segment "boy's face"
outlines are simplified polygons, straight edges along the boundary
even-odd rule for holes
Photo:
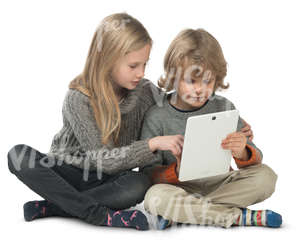
[[[190,110],[194,109],[199,108],[208,100],[213,93],[214,88],[215,84],[215,78],[209,70],[204,71],[200,77],[188,78],[183,78],[179,81],[177,89],[176,89],[178,97],[178,103],[181,108],[185,110]]]

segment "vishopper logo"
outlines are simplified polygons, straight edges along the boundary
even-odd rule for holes
[[[184,69],[182,66],[174,67],[170,68],[168,73],[165,77],[164,89],[159,89],[155,86],[151,86],[152,96],[155,102],[158,107],[163,107],[163,102],[165,94],[165,89],[169,88],[173,88],[173,91],[177,92],[180,83],[184,80],[187,84],[188,83],[192,84],[192,75],[195,71],[195,76],[199,76],[202,74],[201,78],[202,82],[202,95],[208,95],[207,100],[211,101],[214,100],[224,100],[216,96],[212,88],[208,86],[209,81],[216,80],[211,70],[207,69],[206,71],[201,65],[190,65]],[[185,102],[189,102],[188,99],[190,96],[190,92],[181,94],[181,99],[185,101]],[[174,93],[170,101],[171,104],[176,104],[178,99],[178,94]],[[225,103],[225,110],[231,110],[233,106],[230,101],[226,100]],[[153,82],[147,81],[148,84]],[[203,101],[205,98],[203,96]]]
[[[213,206],[214,205],[212,201],[209,197],[205,197],[198,193],[191,193],[187,195],[183,195],[179,194],[174,194],[174,196],[166,202],[166,199],[159,196],[155,196],[151,197],[148,201],[148,209],[151,214],[155,215],[159,215],[168,220],[172,220],[172,227],[186,225],[186,226],[193,225],[208,225],[219,226],[227,228],[231,226],[234,220],[236,220],[239,215],[232,212],[225,212],[226,208],[225,206],[223,211]],[[159,222],[157,217],[151,217],[151,225],[152,223],[156,228]]]
[[[26,145],[17,145],[10,150],[8,154],[8,157],[12,163],[15,170],[20,171],[23,169],[21,168],[27,168],[31,169],[35,168],[37,163],[38,163],[43,167],[48,167],[46,168],[52,167],[55,165],[61,165],[62,163],[61,161],[57,161],[53,158],[51,156],[43,155],[32,148]],[[17,154],[17,150],[18,148],[18,152]]]
[[[97,163],[96,164],[93,168],[96,168],[97,174],[97,178],[100,179],[102,178],[103,169],[104,165],[103,160],[110,160],[113,162],[117,160],[118,159],[123,159],[126,157],[128,150],[129,152],[130,147],[123,147],[119,148],[115,148],[111,150],[104,148],[100,149],[100,151],[86,151],[87,157],[84,162],[83,171],[83,180],[86,181],[88,180],[89,172],[91,168],[91,160]],[[113,163],[107,162],[108,164],[105,165],[110,165]]]
[[[97,51],[100,52],[101,52],[103,45],[103,36],[105,32],[111,32],[120,31],[120,30],[125,28],[126,24],[131,22],[132,21],[128,18],[124,18],[120,20],[114,20],[110,22],[108,21],[106,21],[100,24],[97,29]]]
[[[69,165],[71,163],[82,167],[83,171],[83,180],[88,182],[89,172],[92,170],[96,170],[98,179],[102,179],[102,172],[105,167],[112,164],[106,160],[117,161],[115,160],[119,158],[125,158],[130,148],[128,147],[115,148],[110,150],[106,148],[102,148],[98,151],[76,152],[72,154],[66,153],[61,152],[62,150],[55,152],[50,153],[46,155],[38,152],[34,149],[26,145],[17,145],[8,152],[8,157],[12,163],[15,170],[20,171],[24,168],[33,169],[37,167],[41,167],[50,168],[56,166],[54,165],[60,166],[64,164]]]

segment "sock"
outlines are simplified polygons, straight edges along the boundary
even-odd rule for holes
[[[127,227],[134,228],[138,230],[148,230],[149,228],[148,222],[146,217],[141,211],[137,210],[117,210],[119,211],[108,209],[108,211],[106,223],[107,226],[116,227]]]
[[[164,219],[162,216],[158,215],[157,218],[157,223],[156,228],[159,230],[163,230],[169,227],[171,227],[172,223],[172,221],[170,220]]]
[[[56,205],[46,200],[43,200],[39,201],[30,201],[26,203],[23,205],[24,215],[24,219],[27,221],[31,221],[35,219],[40,218],[55,216],[66,217],[74,217],[64,211]]]
[[[234,225],[247,226],[264,226],[277,228],[278,226],[279,228],[282,223],[282,216],[279,214],[271,210],[251,210],[243,207],[242,211],[242,215],[238,217],[236,221],[232,224]]]

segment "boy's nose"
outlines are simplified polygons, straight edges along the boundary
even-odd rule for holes
[[[194,90],[195,88],[195,92],[198,96],[199,95],[203,93],[203,89],[202,86],[196,85],[198,86],[195,86]]]

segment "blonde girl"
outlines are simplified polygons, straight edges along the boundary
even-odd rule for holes
[[[24,204],[24,217],[27,222],[38,218],[54,216],[77,217],[91,224],[121,227],[129,227],[141,230],[148,230],[148,223],[144,214],[139,210],[123,211],[142,201],[146,191],[151,185],[146,175],[130,170],[137,167],[142,167],[153,158],[154,147],[146,140],[139,140],[142,121],[145,113],[154,102],[154,93],[159,91],[151,82],[143,78],[146,64],[149,58],[152,41],[144,26],[136,19],[125,13],[118,13],[105,17],[94,34],[83,71],[71,81],[63,103],[62,111],[63,117],[63,128],[54,136],[49,153],[44,154],[25,144],[17,144],[8,152],[8,162],[9,170],[14,174],[27,186],[46,200],[39,201],[31,201]]]

